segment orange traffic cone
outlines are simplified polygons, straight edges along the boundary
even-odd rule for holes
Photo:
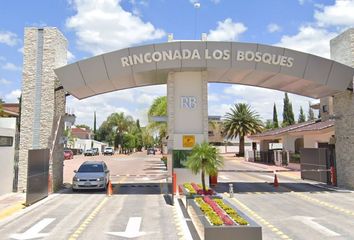
[[[113,191],[111,181],[109,181],[107,191],[107,195],[110,196],[112,195]]]
[[[274,187],[278,187],[279,185],[276,173],[275,172],[274,181],[273,185],[274,183]]]

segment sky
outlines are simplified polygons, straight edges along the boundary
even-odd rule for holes
[[[70,63],[103,53],[137,45],[166,42],[169,33],[173,33],[174,40],[200,40],[202,33],[206,33],[209,40],[248,42],[265,44],[284,47],[329,58],[330,54],[329,41],[336,36],[347,29],[354,26],[354,0],[247,0],[174,0],[45,0],[27,1],[14,0],[0,2],[0,97],[6,102],[16,102],[21,90],[23,55],[23,36],[25,27],[57,27],[67,39],[69,44],[68,61]],[[121,112],[139,119],[144,126],[147,121],[147,110],[155,98],[166,94],[166,85],[160,85],[117,91],[78,101],[73,96],[67,97],[67,111],[76,115],[76,123],[93,126],[93,111],[97,112],[97,122],[99,126],[112,112]],[[260,116],[263,120],[272,119],[274,103],[277,107],[278,119],[282,119],[284,92],[240,85],[213,83],[208,86],[209,115],[224,116],[235,103],[248,103]],[[289,94],[297,120],[301,105],[307,114],[309,101],[316,103],[315,99]],[[194,7],[196,2],[200,4],[199,8]]]

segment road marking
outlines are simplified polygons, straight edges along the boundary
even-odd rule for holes
[[[312,220],[315,219],[315,218],[307,216],[294,216],[293,218],[300,221],[305,224],[305,225],[310,227],[322,234],[328,237],[336,237],[341,236],[340,234],[333,231],[314,221]]]
[[[80,235],[86,228],[89,223],[91,222],[101,209],[108,199],[106,196],[100,203],[90,214],[83,222],[74,233],[70,236],[68,240],[76,240]]]
[[[302,193],[294,192],[292,192],[292,194],[297,196],[303,199],[312,203],[315,203],[319,205],[324,206],[342,213],[346,214],[350,216],[354,216],[354,212],[347,209],[342,208],[332,204],[322,201],[319,200],[308,196]]]
[[[124,232],[106,232],[106,234],[110,234],[110,235],[123,237],[128,238],[134,238],[142,236],[146,234],[145,232],[140,232],[140,227],[142,219],[141,217],[130,217],[127,224],[126,228]]]
[[[226,176],[221,176],[223,175],[219,176],[220,179],[225,180],[229,180],[230,178]]]
[[[23,204],[23,202],[18,202],[18,203],[12,206],[7,208],[1,212],[0,213],[0,220],[6,219],[5,218],[10,216],[17,211],[22,209],[26,207]]]
[[[264,226],[268,227],[269,229],[283,239],[286,239],[291,240],[291,238],[285,234],[280,230],[271,224],[262,217],[249,208],[244,204],[238,200],[234,198],[232,198],[230,199],[239,205],[239,206],[251,214],[250,215],[254,216],[253,217],[258,219],[258,221],[262,222]],[[224,193],[225,197],[228,198],[227,194]]]
[[[40,221],[23,233],[17,234],[13,234],[9,237],[13,239],[23,240],[30,239],[41,238],[46,236],[50,234],[48,233],[40,233],[44,228],[55,220],[55,218],[44,218],[44,219]]]

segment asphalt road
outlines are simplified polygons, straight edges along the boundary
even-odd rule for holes
[[[68,239],[72,240],[79,239],[91,240],[96,239],[153,239],[183,239],[180,224],[181,220],[177,216],[177,207],[167,204],[163,194],[166,188],[164,183],[166,171],[158,156],[153,156],[139,153],[128,156],[113,156],[77,157],[73,160],[65,161],[64,173],[68,188],[34,208],[5,224],[0,223],[0,239]],[[225,169],[232,170],[242,170],[247,172],[219,172],[219,183],[215,189],[221,193],[227,192],[230,182],[234,185],[234,197],[230,199],[228,193],[224,194],[232,203],[262,226],[263,240],[275,239],[354,239],[354,192],[343,190],[339,191],[323,188],[323,184],[310,183],[299,179],[298,174],[286,173],[278,175],[280,186],[276,188],[272,185],[274,178],[272,173],[261,172],[269,168],[259,165],[251,164],[232,158],[226,158]],[[73,172],[82,162],[89,159],[100,159],[106,161],[111,171],[113,183],[113,196],[107,197],[104,192],[94,191],[85,191],[77,193],[73,193],[70,188],[70,184]]]
[[[240,209],[262,226],[263,240],[280,239],[354,239],[354,193],[350,191],[336,191],[329,189],[323,188],[323,184],[312,183],[280,175],[278,175],[280,186],[276,188],[273,186],[274,174],[270,173],[227,172],[219,174],[221,182],[217,188],[219,192],[227,192],[229,183],[233,183],[235,194],[231,201]],[[263,168],[259,168],[245,164],[241,161],[227,161],[225,168],[248,170],[264,170]],[[229,193],[223,196],[229,198]]]

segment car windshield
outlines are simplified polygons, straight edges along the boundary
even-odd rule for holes
[[[83,166],[82,164],[78,170],[78,172],[103,172],[103,166],[100,164],[83,164]]]

